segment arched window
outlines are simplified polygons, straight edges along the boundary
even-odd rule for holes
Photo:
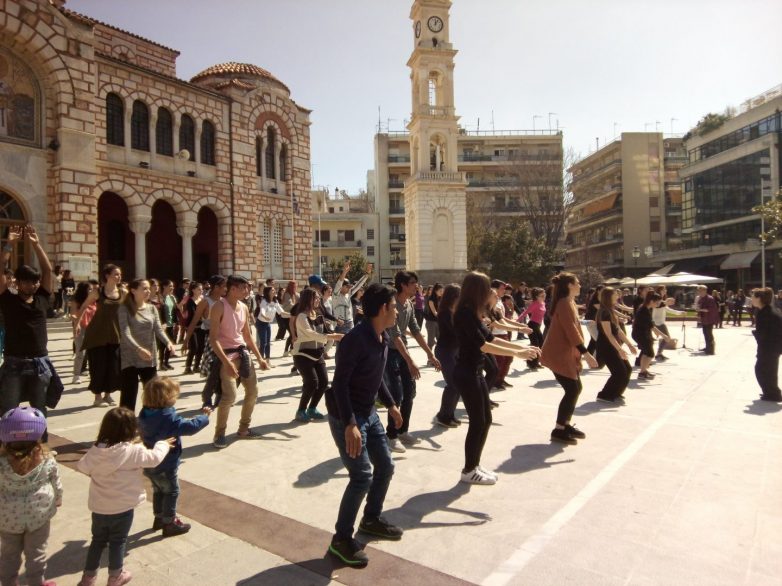
[[[215,165],[215,129],[214,124],[209,121],[204,121],[202,125],[201,142],[201,163],[208,165]]]
[[[256,167],[256,175],[261,178],[262,174],[262,157],[264,154],[262,151],[263,147],[262,145],[263,141],[261,136],[256,136],[255,143]]]
[[[131,148],[136,150],[149,151],[150,146],[149,127],[149,111],[147,106],[141,100],[136,100],[133,104],[131,122]]]
[[[437,79],[435,74],[430,74],[428,81],[428,104],[431,106],[438,106],[437,95]]]
[[[267,143],[265,156],[266,160],[266,177],[274,179],[276,178],[275,169],[275,152],[276,134],[273,128],[269,127],[267,131]]]
[[[122,100],[117,94],[109,93],[106,98],[106,120],[107,118],[106,139],[108,144],[120,146],[124,146],[124,105]]]
[[[7,140],[13,142],[40,144],[41,135],[40,130],[41,117],[40,112],[41,101],[39,84],[37,79],[26,63],[0,47],[0,140]]]
[[[183,114],[180,122],[179,139],[179,150],[185,149],[190,153],[189,161],[195,161],[195,125],[193,120],[188,114]]]
[[[280,157],[280,179],[284,181],[287,176],[287,164],[288,152],[287,145],[283,144],[281,148]]]
[[[158,109],[158,116],[156,124],[156,150],[157,154],[169,156],[173,156],[173,121],[171,113],[166,109],[162,107]]]

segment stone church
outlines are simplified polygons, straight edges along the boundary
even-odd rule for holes
[[[4,245],[10,225],[28,223],[35,225],[53,262],[71,270],[80,278],[96,274],[100,265],[110,262],[121,266],[127,279],[136,276],[203,279],[214,273],[241,273],[248,277],[303,278],[312,268],[309,110],[296,104],[287,85],[257,65],[231,62],[210,66],[187,81],[176,77],[176,50],[67,9],[63,0],[0,0],[0,239]],[[26,243],[17,243],[11,265],[33,261],[34,255]]]

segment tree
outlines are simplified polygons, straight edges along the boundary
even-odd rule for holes
[[[605,277],[601,272],[594,267],[587,266],[578,276],[581,285],[582,291],[587,291],[605,282]]]
[[[322,276],[326,281],[333,285],[341,273],[346,262],[350,262],[350,268],[346,278],[353,283],[363,277],[367,272],[368,266],[365,257],[359,252],[355,252],[341,262],[335,259],[330,260],[326,274]]]
[[[752,211],[763,216],[765,224],[765,232],[759,236],[765,238],[767,244],[779,238],[782,234],[782,199],[778,194],[777,199],[752,208]]]

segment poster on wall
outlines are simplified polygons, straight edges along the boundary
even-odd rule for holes
[[[91,257],[87,256],[68,256],[68,264],[67,268],[71,271],[72,277],[76,280],[85,280],[93,276],[93,261]]]

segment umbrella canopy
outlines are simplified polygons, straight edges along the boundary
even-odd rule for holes
[[[707,284],[722,283],[723,279],[715,277],[694,274],[683,272],[670,275],[663,275],[651,274],[638,280],[638,285],[648,285],[685,286],[693,284]]]

